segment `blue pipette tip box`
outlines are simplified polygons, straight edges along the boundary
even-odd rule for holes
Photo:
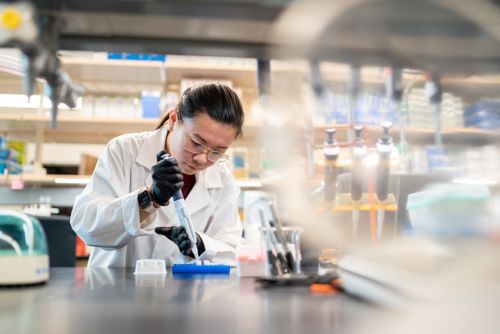
[[[172,267],[172,273],[175,274],[230,274],[230,265],[214,264],[203,265],[189,264],[174,264]]]

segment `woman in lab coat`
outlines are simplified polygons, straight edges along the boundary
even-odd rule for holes
[[[164,117],[155,131],[122,135],[111,140],[99,160],[89,183],[75,201],[71,217],[72,228],[87,245],[93,246],[89,261],[89,266],[130,267],[135,265],[136,260],[147,258],[166,259],[168,264],[187,262],[193,259],[186,233],[179,226],[171,196],[181,188],[197,234],[197,244],[201,258],[219,263],[233,264],[235,260],[235,249],[240,242],[242,230],[237,211],[240,191],[226,165],[221,162],[227,159],[225,152],[232,142],[241,135],[244,116],[240,100],[232,89],[224,85],[213,83],[188,89],[181,98],[177,107]],[[178,161],[164,160],[157,161],[157,153],[165,150]]]

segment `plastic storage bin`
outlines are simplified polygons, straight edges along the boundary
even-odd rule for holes
[[[412,226],[418,232],[434,235],[477,235],[486,232],[487,227],[486,214],[488,210],[488,204],[491,197],[490,193],[487,187],[483,186],[452,184],[439,184],[422,191],[408,195],[407,208]]]

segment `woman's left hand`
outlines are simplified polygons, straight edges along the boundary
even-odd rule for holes
[[[170,240],[176,244],[183,255],[188,257],[195,258],[191,248],[191,242],[184,227],[180,226],[173,226],[171,227],[155,227],[155,233],[166,236]],[[196,232],[196,238],[197,248],[200,256],[205,250],[205,246],[200,236]]]

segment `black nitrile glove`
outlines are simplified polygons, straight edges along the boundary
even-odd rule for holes
[[[152,167],[152,176],[153,182],[151,186],[151,195],[154,202],[162,206],[167,205],[169,200],[175,193],[177,191],[183,187],[183,178],[177,162],[175,159],[169,159],[161,160],[161,155],[165,154],[165,151],[160,151],[157,156],[158,163]]]
[[[191,249],[191,243],[186,232],[184,227],[180,226],[173,226],[171,227],[156,227],[154,231],[158,234],[163,235],[176,244],[183,255],[189,257],[194,258],[194,255]],[[199,256],[205,251],[205,247],[203,242],[200,236],[196,233],[196,240]]]

